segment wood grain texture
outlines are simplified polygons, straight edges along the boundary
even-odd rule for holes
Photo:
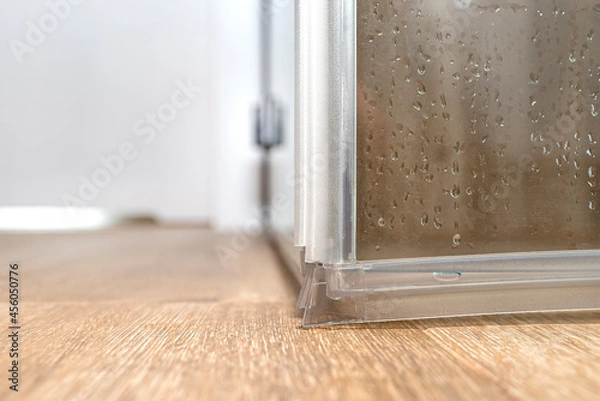
[[[232,237],[198,229],[133,228],[93,233],[41,235],[0,235],[0,260],[4,265],[0,293],[7,308],[7,263],[19,261],[22,271],[22,380],[19,394],[9,393],[5,378],[1,377],[0,400],[333,400],[399,399],[454,400],[597,400],[600,393],[600,312],[591,312],[468,318],[346,326],[322,329],[300,329],[300,318],[293,305],[298,290],[263,240],[255,239],[249,244],[232,242]],[[217,250],[234,245],[240,250],[227,267],[220,265]],[[8,368],[7,341],[0,341],[0,372]],[[0,320],[0,327],[8,326],[7,312]]]

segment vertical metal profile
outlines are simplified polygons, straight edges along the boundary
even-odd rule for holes
[[[295,201],[294,208],[294,245],[301,248],[306,246],[307,197],[308,179],[306,168],[307,141],[309,137],[306,132],[310,130],[309,111],[306,100],[306,91],[302,90],[302,85],[308,85],[309,70],[310,64],[303,62],[310,53],[310,41],[302,33],[311,31],[309,14],[304,10],[311,5],[307,2],[295,1],[295,84],[294,121],[294,150],[295,154],[294,167],[294,197]]]
[[[346,25],[355,16],[353,0],[314,1],[299,0],[297,11],[298,28],[297,32],[298,52],[296,87],[298,106],[296,126],[298,138],[298,190],[304,192],[299,198],[298,212],[303,220],[296,232],[297,244],[306,245],[306,262],[311,263],[336,264],[354,259],[354,191],[355,185],[354,158],[354,69],[353,54],[354,38],[353,30]]]

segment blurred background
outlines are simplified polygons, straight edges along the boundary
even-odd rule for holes
[[[272,18],[273,61],[278,67],[272,74],[272,91],[283,111],[284,143],[270,154],[275,167],[272,179],[281,185],[293,175],[292,141],[293,99],[293,0],[178,0],[167,2],[156,0],[4,0],[0,6],[0,132],[0,223],[22,216],[15,207],[53,207],[80,210],[95,208],[126,216],[136,215],[149,216],[167,224],[209,224],[220,231],[234,229],[259,216],[259,175],[262,153],[255,140],[256,108],[260,100],[260,24],[264,21],[265,7]],[[291,221],[292,205],[287,203],[279,211],[278,218]],[[291,186],[284,195],[291,197]]]

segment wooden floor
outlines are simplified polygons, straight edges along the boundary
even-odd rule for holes
[[[0,326],[6,334],[8,325],[8,263],[19,262],[21,269],[21,381],[18,395],[8,390],[8,379],[0,377],[1,400],[334,400],[396,399],[409,400],[598,400],[600,392],[600,312],[527,315],[344,326],[322,329],[299,329],[300,317],[293,304],[299,290],[261,239],[254,239],[249,243],[200,229],[129,228],[97,233],[38,235],[0,235],[0,260],[3,266],[0,294],[6,312],[0,314]],[[8,378],[8,337],[0,341],[0,370]],[[219,261],[218,252],[232,251],[227,267]]]

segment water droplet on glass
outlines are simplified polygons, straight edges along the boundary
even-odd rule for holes
[[[440,103],[443,108],[445,108],[447,105],[446,98],[444,94],[440,95]]]
[[[537,75],[533,73],[531,73],[530,76],[530,83],[534,84],[538,84],[539,80],[539,75]]]
[[[427,226],[429,221],[429,217],[427,213],[423,213],[421,217],[421,225],[423,226]]]
[[[537,104],[537,100],[534,96],[530,96],[530,104],[531,106],[535,106],[536,102]]]
[[[551,148],[549,144],[545,144],[542,148],[542,151],[544,155],[549,155],[551,151]]]
[[[433,278],[438,281],[443,282],[453,282],[458,280],[462,277],[460,272],[434,272],[433,274]]]
[[[489,72],[491,71],[490,60],[487,60],[484,65],[483,68],[485,72]]]
[[[454,198],[458,198],[460,194],[460,187],[458,185],[454,185],[450,192],[450,195]]]
[[[386,223],[386,221],[382,216],[380,219],[379,217],[378,224],[380,227],[384,227]]]
[[[496,127],[504,127],[505,124],[504,119],[502,116],[497,116],[496,119]]]
[[[452,238],[452,242],[455,246],[459,246],[460,245],[462,240],[462,236],[459,234],[455,234]]]

